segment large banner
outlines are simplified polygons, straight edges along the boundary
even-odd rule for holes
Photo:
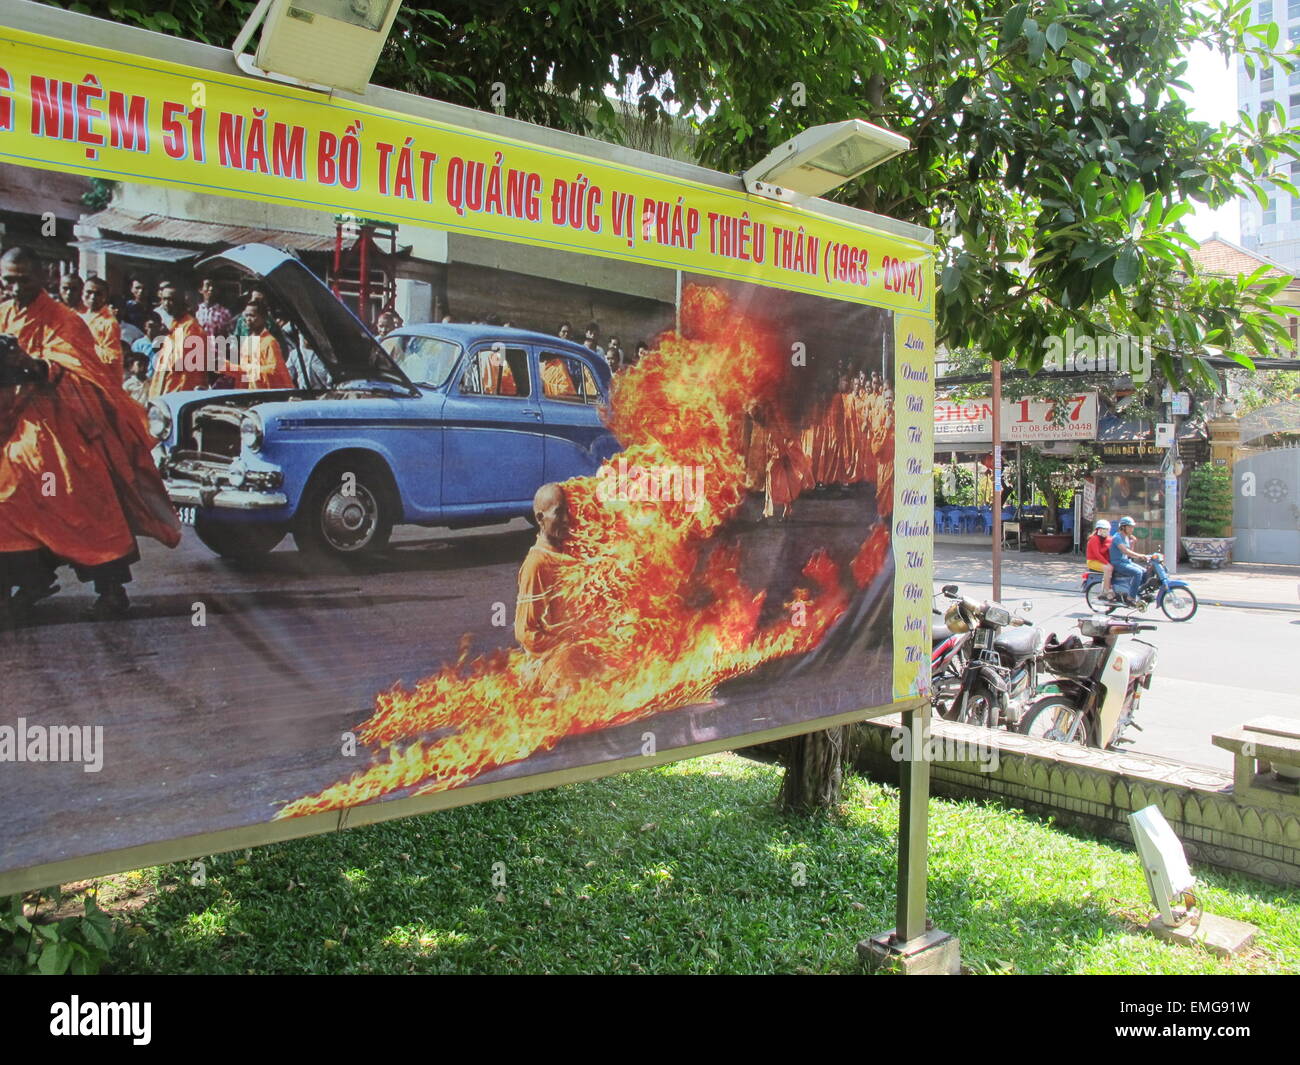
[[[0,471],[0,892],[465,803],[766,740],[918,704],[928,680],[933,384],[932,256],[929,247],[742,194],[282,87],[0,30]]]

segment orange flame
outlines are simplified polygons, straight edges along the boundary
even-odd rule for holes
[[[718,685],[779,657],[802,654],[816,647],[850,602],[837,565],[824,550],[812,551],[802,570],[805,580],[776,622],[759,625],[765,594],[748,588],[739,577],[739,550],[712,539],[744,502],[746,473],[742,447],[747,403],[778,400],[789,368],[781,349],[756,323],[733,312],[722,292],[689,285],[681,299],[684,334],[664,334],[653,352],[615,381],[610,428],[627,446],[619,457],[629,468],[703,468],[703,494],[698,500],[603,498],[599,477],[576,478],[564,483],[570,514],[569,564],[559,570],[556,593],[571,620],[560,658],[547,663],[519,648],[470,659],[464,645],[459,659],[406,690],[398,686],[377,696],[375,713],[357,729],[359,737],[377,753],[371,766],[317,794],[292,801],[276,814],[280,819],[351,806],[408,788],[421,795],[465,785],[486,771],[526,759],[570,737],[710,700]],[[852,578],[861,588],[880,570],[889,550],[889,527],[877,523],[852,564]]]

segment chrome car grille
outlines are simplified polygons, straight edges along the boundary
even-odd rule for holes
[[[191,439],[187,442],[192,450],[210,456],[223,456],[234,458],[240,454],[241,446],[239,426],[226,420],[198,418],[191,432]]]

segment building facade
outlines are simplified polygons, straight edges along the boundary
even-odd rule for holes
[[[1300,273],[1300,201],[1284,190],[1268,184],[1267,203],[1262,206],[1253,196],[1240,199],[1240,224],[1241,242],[1244,247],[1279,263],[1289,271]],[[1238,107],[1256,118],[1263,108],[1271,108],[1275,102],[1282,104],[1290,126],[1300,125],[1300,70],[1292,73],[1271,65],[1258,66],[1253,77],[1246,70],[1242,57],[1237,58]],[[1256,23],[1277,23],[1282,30],[1279,49],[1300,43],[1300,0],[1255,0]],[[1291,183],[1300,183],[1300,162],[1291,162]]]

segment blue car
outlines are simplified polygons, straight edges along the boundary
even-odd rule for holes
[[[580,345],[540,333],[478,324],[425,323],[400,329],[380,342],[297,258],[267,245],[248,244],[207,259],[203,266],[229,265],[259,280],[280,312],[288,315],[299,342],[285,357],[318,387],[286,390],[193,391],[164,394],[149,404],[150,429],[160,443],[155,454],[172,503],[206,546],[224,557],[249,558],[270,552],[290,532],[303,552],[348,559],[380,550],[397,524],[462,527],[496,524],[531,515],[533,493],[544,483],[592,473],[620,447],[600,416],[609,399],[610,373],[605,361]]]

